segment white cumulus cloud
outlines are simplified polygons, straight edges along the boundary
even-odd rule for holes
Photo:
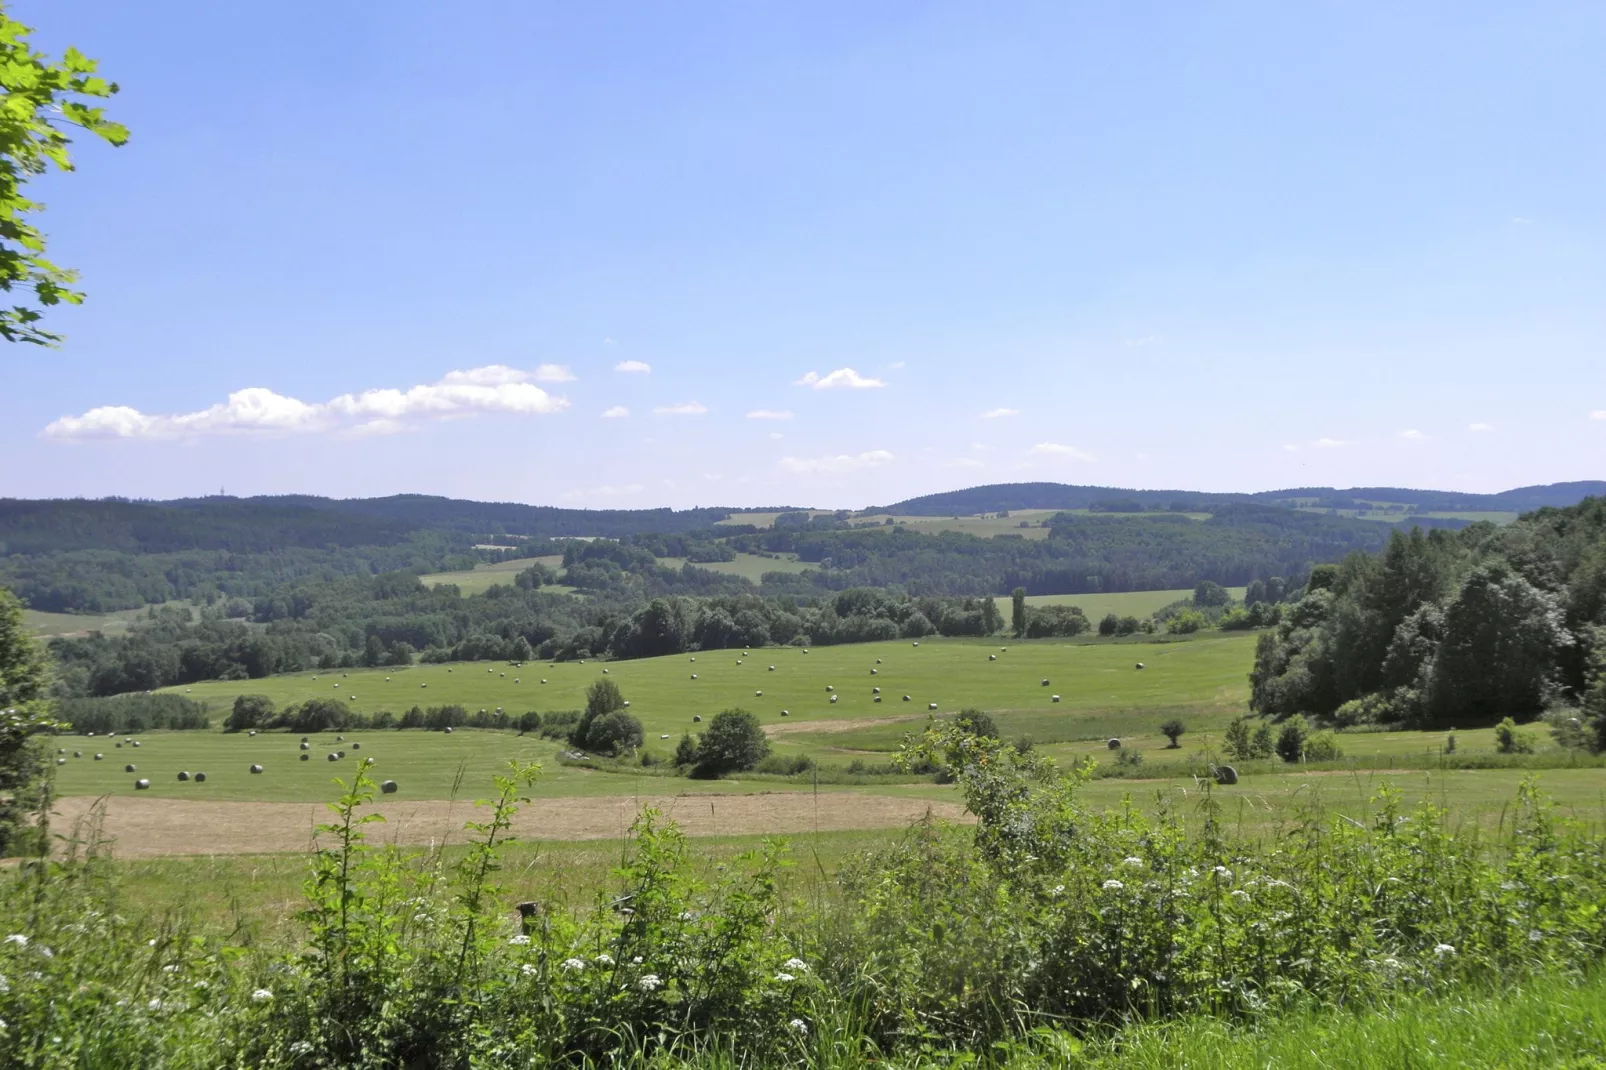
[[[1140,337],[1127,339],[1123,339],[1123,346],[1131,348],[1140,348],[1160,343],[1163,339],[1158,335],[1148,335]]]
[[[1077,461],[1090,462],[1095,459],[1091,454],[1072,446],[1050,442],[1042,442],[1033,446],[1028,452],[1033,455],[1062,457]]]
[[[551,383],[571,382],[576,381],[576,377],[567,365],[541,364],[536,369],[532,377],[535,381]]]
[[[103,439],[188,439],[217,435],[343,432],[358,434],[394,433],[427,420],[488,414],[537,415],[562,411],[569,403],[533,384],[537,374],[499,364],[447,373],[440,381],[404,389],[382,388],[341,395],[326,402],[310,403],[259,386],[231,392],[226,400],[199,411],[173,414],[147,414],[127,406],[96,407],[78,416],[62,416],[43,430],[45,437],[66,440]]]
[[[624,373],[650,374],[651,366],[644,362],[637,360],[625,360],[615,365],[614,371]]]
[[[1419,430],[1413,429],[1399,431],[1398,437],[1404,440],[1411,441],[1426,441],[1429,436]]]
[[[761,420],[793,420],[794,414],[788,410],[780,410],[758,409],[747,413],[745,418]]]
[[[853,455],[841,455],[805,458],[783,457],[779,463],[783,470],[796,473],[836,473],[883,466],[894,461],[894,455],[887,450],[872,450]]]
[[[988,410],[980,414],[980,418],[987,419],[993,419],[1011,417],[1019,414],[1020,410],[1012,408],[1000,407]]]
[[[699,402],[692,401],[678,404],[655,407],[653,411],[658,414],[669,415],[700,416],[707,413],[708,409]]]
[[[625,418],[629,416],[629,409],[621,405],[615,405],[603,411],[600,415],[604,418],[614,419],[619,418]]]
[[[1468,431],[1474,433],[1486,433],[1494,430],[1493,425],[1487,423],[1475,422],[1467,426]]]
[[[1606,409],[1592,411],[1589,415],[1589,419],[1597,421],[1606,421]]]
[[[1349,445],[1347,441],[1328,437],[1324,437],[1317,440],[1314,444],[1317,448],[1340,448]]]
[[[796,381],[794,385],[807,386],[817,390],[838,389],[867,389],[880,388],[888,385],[882,380],[863,376],[851,368],[841,368],[832,371],[823,376],[816,372],[810,371]]]

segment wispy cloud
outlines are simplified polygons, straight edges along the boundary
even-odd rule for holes
[[[1513,224],[1523,225],[1532,224],[1532,219],[1531,218],[1519,216],[1515,216],[1510,219]]]
[[[1301,448],[1299,445],[1292,443],[1285,443],[1282,448],[1285,452],[1296,453],[1301,452]]]
[[[1095,460],[1094,456],[1087,452],[1072,446],[1050,442],[1043,442],[1035,445],[1028,451],[1031,455],[1058,457],[1084,462],[1090,462]]]
[[[795,473],[836,473],[878,467],[891,463],[895,456],[887,450],[873,450],[853,455],[841,455],[805,458],[783,457],[779,463],[783,470]]]
[[[603,485],[588,489],[565,492],[562,497],[568,500],[623,497],[641,493],[645,488],[640,482],[626,485]]]
[[[1123,346],[1130,348],[1140,348],[1158,344],[1163,341],[1162,336],[1152,334],[1135,338],[1123,339]]]
[[[1324,437],[1316,440],[1314,444],[1317,448],[1326,449],[1341,448],[1350,444],[1347,441],[1328,437]]]
[[[897,360],[888,365],[889,370],[902,370],[906,365],[906,361],[902,360]]]
[[[693,401],[678,404],[655,407],[652,412],[663,415],[688,416],[699,416],[705,414],[709,411],[707,407],[698,402]]]
[[[625,360],[615,365],[614,371],[624,373],[648,374],[652,371],[650,364],[637,360]]]
[[[840,389],[869,389],[885,387],[886,383],[879,379],[862,376],[852,368],[841,368],[832,371],[823,376],[816,372],[810,371],[796,381],[794,385],[807,386],[817,390]]]
[[[790,410],[779,410],[760,409],[751,411],[746,414],[746,419],[780,421],[793,419],[794,415]]]
[[[1467,425],[1467,431],[1474,433],[1483,433],[1492,432],[1494,429],[1493,425],[1481,422],[1475,422]]]
[[[614,419],[619,418],[626,418],[630,415],[628,407],[620,405],[615,405],[603,411],[600,415],[604,418]]]
[[[553,364],[540,364],[530,378],[538,382],[557,383],[576,381],[576,377],[568,366]]]
[[[784,438],[783,434],[779,432],[770,432],[767,437],[773,440],[780,440]]]
[[[225,435],[322,433],[337,432],[360,435],[396,433],[430,420],[491,414],[536,415],[560,412],[570,404],[533,384],[538,374],[499,364],[447,373],[439,382],[402,389],[380,388],[339,396],[325,402],[310,403],[261,387],[249,387],[229,394],[227,400],[198,411],[174,414],[147,414],[129,406],[102,406],[76,416],[64,416],[46,426],[44,436],[64,440],[111,439],[188,439]]]
[[[1600,421],[1606,421],[1606,409],[1592,411],[1589,415],[1589,420]]]
[[[1419,430],[1413,429],[1407,429],[1399,432],[1398,437],[1403,440],[1418,442],[1425,441],[1430,437]]]
[[[980,418],[985,419],[995,419],[1015,416],[1019,414],[1020,409],[1000,407],[988,410],[980,414]]]

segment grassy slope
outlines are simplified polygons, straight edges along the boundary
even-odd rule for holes
[[[723,574],[741,576],[756,584],[761,582],[764,572],[800,573],[817,568],[812,564],[799,561],[793,555],[783,555],[780,559],[754,554],[739,553],[734,561],[724,562],[705,562],[695,563],[695,567]],[[685,558],[661,558],[658,563],[665,567],[679,569],[685,562]]]
[[[456,584],[464,595],[481,594],[495,584],[511,585],[518,573],[538,563],[560,569],[562,562],[560,555],[512,559],[492,564],[481,564],[471,570],[424,575],[419,578],[425,585],[444,584]]]
[[[1112,612],[1120,616],[1147,617],[1167,605],[1193,595],[1191,588],[1170,590],[1059,595],[1028,595],[1027,603],[1034,606],[1053,605],[1070,605],[1080,607],[1088,618],[1095,623],[1106,614]],[[1007,596],[999,596],[994,600],[1007,622],[1011,609],[1011,599]],[[1234,598],[1242,600],[1246,587],[1227,588]]]

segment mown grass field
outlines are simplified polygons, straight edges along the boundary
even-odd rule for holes
[[[798,561],[794,555],[781,555],[778,559],[764,555],[739,553],[735,560],[727,562],[697,562],[695,567],[723,574],[741,576],[756,584],[760,583],[765,572],[801,573],[816,568],[814,564]],[[686,563],[684,558],[663,558],[658,560],[661,566],[678,569]]]
[[[86,634],[93,631],[100,631],[111,636],[125,632],[133,622],[144,617],[150,607],[141,607],[136,609],[121,610],[98,614],[73,614],[46,612],[24,609],[23,614],[25,626],[36,636],[47,639],[52,637]],[[188,608],[190,603],[182,601],[167,603],[171,608]]]
[[[1080,607],[1089,620],[1096,622],[1105,615],[1112,612],[1119,616],[1147,617],[1165,606],[1193,595],[1193,589],[1053,595],[1027,595],[1027,603],[1032,606],[1069,605]],[[1007,621],[1011,610],[1011,599],[1007,596],[997,596],[995,602]],[[1232,597],[1241,601],[1246,591],[1244,587],[1227,588]]]
[[[464,595],[481,594],[496,584],[511,585],[517,574],[538,563],[556,569],[562,566],[562,556],[544,556],[542,557],[516,558],[494,563],[481,564],[470,570],[421,575],[419,580],[426,585],[445,584],[457,585]]]

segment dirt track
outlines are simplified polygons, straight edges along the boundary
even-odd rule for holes
[[[628,830],[643,802],[653,803],[692,836],[760,834],[900,827],[920,818],[928,809],[939,818],[961,819],[962,809],[958,804],[882,795],[784,792],[736,795],[693,794],[644,800],[631,796],[538,800],[524,806],[515,821],[514,833],[524,839],[577,840],[617,838]],[[311,845],[314,826],[333,817],[322,803],[208,802],[130,797],[109,798],[103,829],[117,858],[140,858],[173,855],[247,854],[302,851]],[[371,840],[409,845],[464,841],[463,823],[473,815],[472,805],[463,802],[423,801],[376,805],[387,821],[367,828]],[[65,833],[89,811],[94,799],[77,797],[58,801],[55,831]]]

